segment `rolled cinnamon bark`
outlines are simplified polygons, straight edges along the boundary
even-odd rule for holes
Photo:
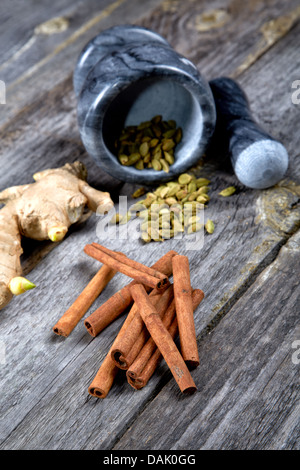
[[[143,264],[129,258],[123,253],[116,252],[105,247],[97,243],[92,243],[91,245],[117,260],[130,266],[140,271],[148,274],[162,280],[164,284],[168,283],[168,276],[162,273],[157,270],[147,266]]]
[[[187,257],[182,255],[178,255],[173,257],[172,261],[173,269],[174,295],[179,332],[181,355],[190,369],[199,365],[199,358],[193,312],[192,289],[190,280],[189,261]]]
[[[149,337],[148,331],[145,327],[144,322],[139,313],[137,305],[135,303],[132,308],[135,308],[136,313],[127,330],[126,335],[122,336],[115,343],[111,353],[114,362],[120,369],[126,370],[132,363],[146,342]],[[161,296],[153,296],[154,290],[149,294],[149,298],[154,306],[155,306],[159,315],[162,316],[166,310],[170,302],[173,298],[173,286],[170,286]]]
[[[133,388],[140,389],[146,385],[160,362],[162,358],[161,352],[157,347],[152,337],[150,337],[141,350],[137,357],[128,369],[126,374],[128,382]],[[178,331],[178,325],[176,315],[175,300],[173,300],[167,309],[162,320],[165,327],[169,332],[172,338],[174,339]],[[204,294],[202,290],[198,289],[194,289],[192,294],[193,310],[195,311],[198,306],[204,298]]]
[[[112,359],[111,354],[112,349],[117,341],[126,333],[127,329],[135,315],[136,311],[132,306],[119,332],[100,367],[88,389],[88,392],[92,395],[98,398],[105,398],[107,395],[113,383],[115,377],[119,369],[115,364]]]
[[[147,286],[158,290],[165,289],[168,283],[167,277],[161,278],[154,276],[145,271],[141,271],[135,267],[132,266],[131,263],[127,264],[128,257],[120,255],[120,260],[114,257],[99,249],[92,245],[85,245],[84,252],[88,255],[108,266],[122,273]]]
[[[143,369],[140,374],[132,376],[133,375],[129,375],[129,368],[126,372],[127,380],[130,385],[137,390],[138,390],[146,386],[149,380],[158,366],[161,361],[163,356],[158,348],[156,347],[153,353],[149,359],[146,363]],[[178,326],[177,319],[175,316],[168,330],[168,331],[172,339],[174,340],[178,332]]]
[[[114,362],[111,355],[112,351],[123,336],[127,334],[128,329],[132,321],[137,313],[136,305],[133,304],[121,328],[98,371],[87,391],[92,395],[98,398],[105,398],[107,395],[113,383],[115,377],[119,369]],[[159,294],[154,291],[149,295],[151,295],[153,299],[156,297],[160,298],[161,294]]]
[[[118,317],[130,306],[133,301],[132,295],[129,288],[137,282],[133,280],[131,283],[125,286],[108,299],[108,300],[92,313],[84,322],[84,324],[91,336],[95,337],[107,326]],[[172,275],[172,259],[178,252],[171,250],[158,260],[152,267],[154,269],[164,274],[168,277]],[[149,292],[151,288],[145,287]]]
[[[58,321],[53,328],[54,333],[61,336],[67,337],[73,330],[90,307],[106,286],[116,273],[117,271],[105,265],[103,265],[66,312],[62,316]]]
[[[119,370],[115,365],[112,360],[110,354],[107,354],[100,367],[96,375],[93,380],[88,389],[88,393],[98,398],[105,398],[112,386],[115,378]]]
[[[185,393],[193,393],[197,388],[187,367],[169,332],[165,327],[155,308],[152,304],[143,285],[141,284],[136,284],[130,288],[140,314],[151,336],[159,349],[170,369],[181,391]]]

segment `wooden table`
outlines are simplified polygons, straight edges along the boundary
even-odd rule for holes
[[[211,179],[211,197],[205,215],[215,221],[215,233],[205,236],[202,250],[188,251],[183,239],[143,245],[141,241],[101,240],[109,248],[121,250],[131,257],[149,265],[170,249],[186,254],[190,261],[192,285],[205,291],[205,299],[194,314],[201,365],[192,372],[198,391],[191,396],[182,396],[164,360],[143,390],[134,391],[120,372],[106,400],[96,399],[88,394],[87,389],[125,318],[119,318],[94,339],[89,335],[81,322],[67,339],[54,335],[52,327],[100,267],[82,252],[85,244],[97,241],[96,228],[99,221],[95,215],[72,229],[60,244],[24,240],[23,264],[25,273],[38,288],[12,300],[0,315],[1,340],[0,449],[157,449],[161,450],[224,449],[300,449],[299,370],[300,354],[299,291],[300,201],[299,128],[300,108],[293,84],[299,77],[300,6],[298,0],[209,1],[180,0],[86,0],[40,1],[33,6],[22,0],[2,0],[1,54],[0,79],[6,83],[6,104],[1,104],[1,161],[0,188],[31,182],[33,172],[81,159],[88,168],[88,181],[92,186],[109,190],[117,205],[119,195],[130,196],[137,187],[114,180],[96,167],[81,143],[76,120],[76,102],[72,86],[72,73],[80,50],[94,36],[105,28],[122,23],[134,23],[148,27],[164,36],[176,50],[191,60],[208,80],[224,75],[236,78],[248,95],[254,116],[270,133],[283,142],[289,152],[290,164],[286,178],[275,187],[265,190],[252,190],[239,184],[229,166],[210,161],[202,167],[201,174]],[[117,274],[91,308],[87,315],[129,281],[123,274]],[[217,192],[232,184],[239,189],[231,198],[221,199]]]

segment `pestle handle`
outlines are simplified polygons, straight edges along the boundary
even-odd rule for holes
[[[287,170],[288,164],[288,155],[285,147],[266,132],[255,122],[251,114],[247,97],[239,85],[232,79],[225,77],[221,77],[209,82],[215,101],[217,116],[217,121],[214,139],[217,139],[218,143],[229,153],[234,171],[237,177],[244,185],[252,188],[261,189],[272,186],[281,180]]]

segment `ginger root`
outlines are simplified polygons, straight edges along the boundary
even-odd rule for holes
[[[68,163],[60,168],[44,170],[34,175],[35,183],[12,187],[0,192],[0,203],[6,204],[0,211],[0,309],[7,305],[14,295],[20,294],[36,286],[23,277],[20,257],[22,253],[21,236],[37,240],[44,240],[49,239],[55,242],[62,240],[71,224],[78,222],[82,216],[86,206],[92,211],[103,214],[109,211],[114,206],[109,193],[96,190],[86,183],[87,174],[86,167],[79,161],[72,164]]]

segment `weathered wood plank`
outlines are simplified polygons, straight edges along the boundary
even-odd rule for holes
[[[142,20],[142,25],[153,29],[164,36],[173,46],[177,51],[188,57],[209,80],[220,75],[236,75],[247,69],[256,60],[287,33],[299,19],[300,14],[299,3],[295,1],[282,2],[278,0],[240,2],[239,0],[230,0],[225,2],[221,0],[204,1],[190,0],[183,2],[179,0],[166,0],[151,13]]]
[[[177,392],[174,382],[165,387],[133,424],[113,449],[176,449],[181,450],[202,449],[226,450],[273,449],[300,449],[300,415],[299,354],[292,345],[300,338],[299,302],[300,250],[300,230],[281,249],[276,260],[264,270],[247,292],[234,306],[219,325],[199,343],[200,366],[193,371],[193,377],[199,386],[198,392],[189,398],[178,397],[175,410],[169,403]]]
[[[1,79],[5,81],[7,87],[17,80],[29,69],[37,64],[48,55],[52,53],[58,45],[62,43],[91,18],[107,8],[112,2],[108,0],[99,1],[89,0],[84,3],[80,0],[63,0],[59,2],[52,2],[46,1],[38,2],[33,9],[31,3],[20,0],[9,1],[3,0],[1,4],[1,18],[5,18],[4,26],[0,30],[1,57],[0,72]]]
[[[30,277],[39,287],[33,291],[15,300],[1,314],[1,338],[6,348],[6,361],[0,368],[2,385],[1,404],[1,448],[111,448],[154,396],[170,378],[163,363],[144,391],[135,392],[125,383],[122,373],[105,401],[97,401],[87,396],[87,388],[106,353],[121,323],[121,318],[109,327],[97,338],[92,340],[80,324],[67,340],[52,336],[51,327],[96,271],[97,263],[87,259],[82,250],[85,244],[96,240],[96,216],[78,229],[74,228],[66,240],[55,248],[31,273]],[[144,246],[139,242],[133,243],[111,238],[112,228],[108,234],[105,244],[149,265],[169,249],[176,249],[190,257],[193,285],[204,290],[206,297],[195,316],[198,339],[225,314],[264,268],[276,255],[280,247],[297,228],[300,218],[298,188],[289,183],[284,186],[261,192],[248,190],[239,185],[239,192],[230,199],[220,200],[216,195],[223,185],[236,184],[235,177],[211,164],[202,170],[212,178],[212,199],[205,214],[216,221],[216,232],[211,236],[206,236],[203,250],[193,252],[187,251],[184,240]],[[2,143],[6,155],[3,168],[7,176],[1,179],[1,187],[16,178],[18,184],[25,180],[42,165],[48,165],[47,158],[53,154],[53,166],[67,160],[72,161],[77,157],[84,158],[90,171],[89,181],[99,186],[102,176],[101,171],[95,168],[85,154],[76,134],[74,108],[67,98],[62,99],[64,87],[60,84],[43,102],[32,106],[29,114],[23,113],[6,130],[5,139]],[[278,114],[268,114],[268,105],[281,89],[282,83],[275,82],[273,87],[267,87],[268,76],[273,77],[286,68],[295,74],[297,69],[298,53],[291,45],[299,31],[299,26],[263,57],[258,73],[253,67],[240,78],[247,86],[247,92],[252,89],[254,76],[262,88],[256,87],[251,103],[256,113],[262,113],[261,102],[267,107],[264,116],[271,129],[277,121]],[[281,110],[285,117],[281,131],[286,140],[290,139],[289,148],[293,162],[297,155],[298,135],[288,135],[298,110],[284,99]],[[94,308],[127,282],[121,275],[117,275],[97,301]],[[170,405],[177,407],[181,400],[171,382],[166,389]],[[121,194],[131,194],[134,188],[126,184],[122,189]],[[281,54],[289,43],[289,55]],[[284,83],[287,88],[289,77],[284,76]],[[70,81],[65,84],[71,90]],[[19,156],[27,156],[20,161]]]
[[[238,66],[242,71],[290,30],[299,17],[298,2],[294,0],[283,2],[276,0],[269,0],[266,5],[255,1],[244,3],[233,0],[221,1],[215,0],[208,5],[204,0],[197,2],[193,0],[182,2],[175,0],[149,0],[145,3],[120,0],[113,2],[103,2],[103,7],[93,0],[70,7],[65,0],[59,9],[54,8],[53,13],[68,21],[68,28],[60,33],[47,38],[35,35],[34,30],[45,17],[45,13],[38,9],[36,14],[23,27],[27,43],[17,45],[16,58],[9,56],[4,64],[3,78],[0,71],[0,78],[8,81],[6,111],[0,115],[0,124],[6,123],[22,108],[41,97],[43,93],[51,89],[72,73],[78,54],[87,41],[101,30],[119,23],[137,22],[137,18],[142,17],[139,23],[160,33],[171,43],[176,50],[191,59],[203,74],[210,79],[222,74],[234,74]],[[12,41],[11,36],[18,38],[19,34],[8,34],[8,38],[4,36],[3,44]],[[14,82],[10,84],[10,77],[18,75]],[[151,9],[161,3],[161,5],[151,13]],[[16,33],[16,21],[11,30]],[[40,41],[35,41],[36,36]]]
[[[132,23],[159,4],[161,0],[147,0],[142,3],[137,1],[119,0],[112,1],[108,0],[89,0],[85,2],[62,2],[49,2],[45,11],[41,8],[33,15],[26,14],[31,17],[26,22],[20,20],[22,25],[20,29],[21,35],[16,31],[19,21],[13,18],[14,24],[11,28],[11,17],[8,13],[9,22],[3,40],[3,44],[12,54],[3,56],[3,63],[0,69],[0,79],[7,81],[6,98],[6,104],[0,116],[0,125],[5,124],[24,107],[41,98],[43,94],[72,75],[78,55],[87,42],[102,30],[120,23]],[[44,25],[43,21],[57,16],[60,15],[57,30],[65,25],[69,27],[59,33],[46,36],[43,30],[49,31],[51,25]],[[19,1],[20,7],[18,16],[22,17],[22,11],[23,1]],[[30,12],[29,7],[25,7],[25,11]]]

